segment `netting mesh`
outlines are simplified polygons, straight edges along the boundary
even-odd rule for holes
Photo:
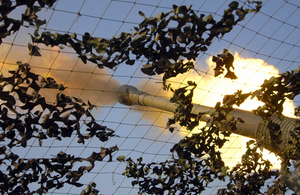
[[[170,97],[171,93],[163,91],[160,76],[146,76],[139,70],[147,61],[142,58],[136,61],[133,66],[122,64],[113,69],[100,69],[94,64],[83,64],[71,48],[47,47],[40,44],[42,57],[32,57],[28,55],[28,48],[27,44],[31,41],[28,33],[33,33],[34,27],[21,27],[20,31],[4,39],[0,47],[0,60],[2,73],[6,75],[6,71],[17,67],[16,61],[28,62],[34,71],[44,76],[52,77],[68,87],[65,91],[67,95],[77,97],[97,105],[97,109],[93,111],[98,122],[115,130],[119,137],[115,137],[104,143],[100,143],[98,139],[92,139],[83,145],[77,143],[75,136],[60,141],[53,139],[44,140],[42,147],[35,139],[30,141],[27,148],[15,148],[11,150],[26,159],[33,158],[50,157],[61,151],[75,155],[85,157],[94,151],[99,151],[101,147],[110,147],[116,145],[120,148],[114,155],[115,157],[123,155],[135,159],[142,156],[145,162],[158,162],[168,160],[171,156],[169,148],[190,132],[178,127],[172,134],[166,128],[166,121],[172,114],[161,110],[138,106],[129,107],[118,103],[116,97],[116,90],[119,86],[124,84],[136,86],[140,90],[159,96]],[[195,81],[198,85],[193,102],[213,107],[217,101],[221,101],[224,95],[234,92],[238,89],[248,92],[257,88],[265,79],[283,72],[297,69],[300,62],[299,52],[300,44],[299,30],[300,5],[297,0],[279,0],[275,1],[265,0],[260,12],[249,16],[221,39],[215,39],[209,49],[198,56],[195,70],[170,80],[174,88],[184,85],[189,80]],[[117,36],[122,32],[129,32],[144,19],[137,12],[142,10],[147,17],[156,15],[160,12],[169,12],[172,8],[172,4],[192,6],[197,13],[210,14],[220,18],[231,0],[224,1],[160,0],[147,1],[143,0],[58,0],[52,8],[44,9],[38,13],[40,19],[46,19],[47,23],[41,27],[40,31],[47,31],[71,34],[75,32],[79,35],[89,32],[92,36],[109,39],[113,36]],[[138,186],[132,187],[131,180],[122,175],[125,165],[114,159],[112,163],[105,159],[97,164],[93,171],[84,175],[80,181],[86,185],[90,182],[96,182],[101,194],[137,194]],[[235,71],[239,79],[234,81],[220,77],[214,77],[211,57],[221,52],[223,48],[227,48],[236,58]],[[224,161],[230,166],[238,162],[245,148],[246,138],[233,134],[229,143],[222,149]],[[78,188],[69,186],[56,190],[51,190],[50,194],[78,194]],[[214,182],[208,189],[205,194],[215,194],[218,188],[225,187],[224,183]],[[18,18],[23,10],[17,9],[11,15]],[[46,91],[42,92],[53,101],[52,92]],[[244,109],[252,109],[256,102],[250,102],[250,108],[245,105]],[[292,109],[286,109],[286,116],[293,113]],[[294,99],[294,105],[299,107],[299,99]],[[291,102],[286,108],[293,107]]]

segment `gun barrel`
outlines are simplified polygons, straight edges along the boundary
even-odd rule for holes
[[[267,127],[267,122],[262,121],[261,117],[254,115],[252,112],[238,109],[234,109],[231,113],[235,118],[239,118],[243,119],[244,123],[237,123],[237,129],[233,133],[237,134],[251,138],[262,140],[265,148],[278,154],[279,155],[282,153],[277,151],[279,149],[283,151],[286,147],[291,137],[290,133],[295,127],[298,123],[298,120],[291,118],[283,117],[279,119],[276,115],[271,117],[272,122],[280,125],[281,137],[281,144],[275,144],[273,139],[271,136],[270,131]],[[138,105],[152,107],[170,112],[174,112],[178,105],[178,104],[170,102],[167,98],[155,96],[140,91],[136,88],[132,86],[128,85],[124,85],[119,88],[119,97],[118,99],[119,103],[130,106],[134,105]],[[213,108],[201,105],[193,104],[192,113],[197,114],[200,112],[210,112]],[[201,118],[202,121],[208,121],[210,117],[208,115]]]

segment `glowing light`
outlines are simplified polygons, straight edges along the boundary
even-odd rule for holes
[[[188,76],[182,75],[176,78],[176,80],[182,80],[185,84],[188,80],[195,81],[198,85],[198,86],[194,93],[193,103],[214,107],[217,101],[222,102],[224,95],[234,93],[238,90],[242,90],[243,93],[254,91],[263,83],[265,79],[269,79],[270,77],[278,75],[279,73],[278,69],[271,65],[269,65],[261,59],[243,58],[236,53],[234,54],[235,58],[234,65],[235,69],[234,71],[238,78],[239,79],[233,80],[223,78],[224,74],[219,77],[214,77],[214,70],[215,65],[212,61],[212,56],[206,60],[210,70],[207,74],[199,76],[195,71],[191,72]],[[227,161],[227,166],[231,167],[235,165],[240,158],[244,153],[246,149],[244,144],[250,139],[245,137],[233,135],[229,138],[229,142],[225,144],[222,150],[224,160]],[[250,111],[264,104],[254,99],[248,99],[238,108],[241,109]],[[263,152],[263,157],[270,160],[273,164],[275,168],[280,168],[281,161],[276,157],[276,155],[264,149]],[[284,105],[284,109],[283,113],[285,116],[294,117],[293,114],[294,106],[292,101],[286,101]]]

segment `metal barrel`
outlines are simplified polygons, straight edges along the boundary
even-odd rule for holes
[[[252,112],[238,109],[234,109],[231,113],[235,118],[239,118],[243,119],[244,123],[237,123],[237,130],[233,131],[233,133],[255,139],[260,140],[265,148],[281,156],[283,150],[285,150],[289,141],[291,140],[291,132],[298,124],[298,120],[292,118],[284,117],[279,118],[275,115],[271,117],[272,122],[280,125],[280,136],[281,142],[274,143],[274,137],[271,137],[270,131],[267,127],[267,123],[261,119],[261,117],[254,115]],[[128,85],[124,85],[119,88],[119,93],[118,102],[122,104],[130,106],[134,105],[138,105],[151,107],[171,112],[174,112],[178,105],[176,103],[172,103],[169,99],[163,97],[155,96],[140,91],[136,88],[132,86]],[[192,113],[197,114],[200,112],[210,112],[213,108],[201,105],[194,104],[193,106]],[[201,121],[209,121],[209,115],[201,117]]]

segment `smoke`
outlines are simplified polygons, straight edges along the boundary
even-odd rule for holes
[[[67,87],[64,92],[67,95],[79,98],[86,102],[89,101],[97,106],[106,105],[111,105],[117,101],[117,97],[116,93],[121,84],[116,80],[107,69],[100,69],[94,64],[89,63],[85,64],[78,58],[76,54],[63,52],[59,52],[55,46],[51,51],[48,47],[43,46],[39,46],[42,50],[42,57],[30,57],[28,54],[28,49],[15,46],[10,50],[10,46],[2,44],[0,50],[2,50],[0,57],[0,61],[4,61],[1,72],[5,75],[8,70],[15,69],[17,68],[16,62],[20,61],[24,63],[29,63],[33,72],[42,76],[54,78],[58,83],[63,84]],[[58,90],[48,89],[43,89],[40,93],[44,96],[52,103],[55,99],[55,95]],[[9,55],[5,55],[9,50]]]
[[[31,66],[34,72],[45,77],[52,77],[59,83],[61,83],[68,87],[64,92],[68,95],[83,99],[99,106],[114,104],[117,100],[117,90],[121,84],[117,80],[112,77],[110,72],[106,69],[99,69],[93,64],[84,64],[79,60],[75,54],[58,52],[58,48],[48,49],[42,51],[42,57],[29,57],[27,48],[1,44],[0,47],[0,62],[3,62],[1,70],[5,77],[7,71],[13,69],[17,68],[16,61],[28,62]],[[193,102],[197,104],[214,107],[217,101],[222,101],[225,94],[231,94],[242,88],[243,93],[256,90],[262,84],[265,79],[278,75],[278,70],[260,59],[240,58],[236,52],[234,62],[235,72],[238,77],[236,81],[213,76],[214,65],[211,58],[207,59],[208,67],[210,71],[208,73],[200,75],[194,71],[187,74],[180,75],[173,79],[170,79],[174,88],[184,85],[188,80],[195,81],[198,85],[195,91]],[[248,139],[240,136],[232,136],[229,142],[224,146],[223,155],[227,161],[227,165],[234,165],[244,152],[245,144]],[[172,113],[168,113],[157,109],[139,106],[135,106],[133,109],[137,110],[144,114],[142,118],[148,120],[155,126],[165,127],[168,118],[172,117]],[[162,89],[162,84],[149,81],[140,81],[136,86],[140,90],[153,95],[168,97],[172,97],[172,92],[167,92]],[[248,100],[241,105],[240,109],[251,110],[262,104],[254,100]],[[288,116],[292,115],[294,107],[292,102],[287,102],[284,106],[284,114]],[[48,90],[43,91],[44,96],[49,97],[54,101],[54,91]],[[182,136],[187,135],[186,131]],[[270,159],[276,157],[267,157]]]

